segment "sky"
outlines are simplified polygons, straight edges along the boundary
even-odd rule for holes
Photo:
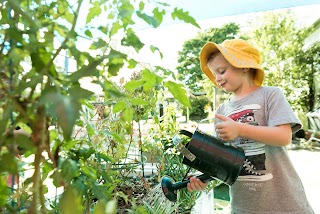
[[[198,1],[190,0],[172,0],[173,4],[184,9],[189,12],[196,20],[203,20],[226,16],[231,16],[235,15],[255,12],[285,8],[314,4],[320,3],[320,0],[257,0],[222,0],[196,0]]]
[[[260,12],[256,12],[212,18],[208,19],[200,19],[208,17],[208,14],[200,14],[194,13],[198,23],[202,29],[200,29],[190,24],[182,23],[166,23],[157,28],[146,28],[136,31],[141,40],[146,46],[141,52],[141,56],[140,60],[144,61],[148,61],[153,65],[159,65],[174,70],[177,64],[178,51],[182,50],[184,42],[195,37],[200,32],[212,27],[220,27],[229,22],[234,22],[239,23],[242,29],[246,27],[249,20],[256,19],[257,16],[262,15],[261,10]],[[313,24],[316,20],[320,18],[320,0],[318,4],[293,7],[290,9],[295,12],[297,17],[301,23],[306,26]],[[156,46],[160,49],[164,56],[162,60],[158,54],[150,54],[147,47],[152,44]],[[199,0],[202,1],[210,1],[208,0]],[[190,0],[186,0],[186,2],[190,2]],[[192,10],[189,15],[192,15]]]

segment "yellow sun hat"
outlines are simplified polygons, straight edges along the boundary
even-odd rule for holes
[[[217,44],[213,42],[209,42],[205,44],[202,48],[200,52],[200,65],[201,69],[209,78],[214,84],[218,86],[218,85],[214,76],[207,66],[207,61],[210,54],[219,51],[229,63],[233,66],[237,68],[251,68],[256,69],[256,73],[254,77],[254,84],[260,87],[264,79],[264,72],[260,65],[260,51],[245,41],[241,39],[232,39],[230,40],[226,40],[221,44]]]

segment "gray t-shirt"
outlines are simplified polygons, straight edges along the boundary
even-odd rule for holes
[[[228,142],[244,149],[246,158],[243,168],[236,182],[230,188],[231,207],[232,213],[239,214],[308,214],[314,213],[307,200],[305,192],[301,181],[290,160],[285,147],[267,145],[247,139],[237,138],[235,140]],[[227,101],[218,107],[216,113],[228,116],[238,122],[248,123],[258,126],[269,126],[271,127],[284,124],[291,124],[293,133],[301,129],[301,124],[295,115],[281,90],[277,87],[268,86],[261,87],[240,100],[234,101]]]

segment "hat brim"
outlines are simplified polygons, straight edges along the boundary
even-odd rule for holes
[[[255,85],[260,86],[261,86],[264,79],[264,72],[260,65],[253,61],[251,57],[242,54],[240,59],[239,54],[239,53],[232,49],[229,49],[221,46],[213,42],[207,42],[202,48],[200,52],[200,65],[201,69],[215,85],[219,86],[216,82],[216,80],[214,76],[210,70],[207,64],[207,60],[210,54],[214,53],[218,51],[222,54],[227,61],[233,66],[237,68],[252,68],[257,70],[255,75],[254,80]]]

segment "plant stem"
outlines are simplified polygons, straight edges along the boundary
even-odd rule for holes
[[[38,213],[37,210],[37,202],[39,193],[40,175],[40,170],[41,156],[41,152],[43,152],[39,150],[41,150],[38,146],[37,150],[37,154],[36,152],[34,162],[35,170],[32,179],[33,185],[32,189],[33,193],[33,196],[30,208],[29,207],[28,213],[30,213],[34,214]]]

